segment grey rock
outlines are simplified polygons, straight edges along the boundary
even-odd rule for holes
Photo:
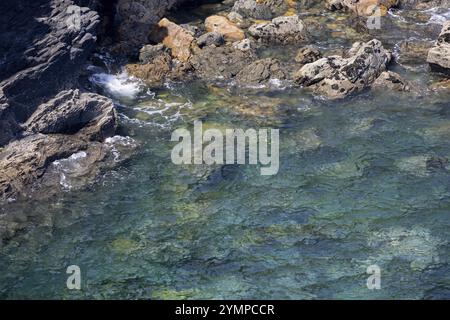
[[[314,93],[333,99],[343,98],[353,93],[359,92],[373,83],[386,68],[386,66],[391,59],[391,53],[384,49],[380,41],[374,39],[365,43],[356,42],[348,52],[348,58],[344,58],[339,56],[330,56],[305,65],[298,71],[293,76],[294,81],[299,85],[312,89]]]
[[[267,58],[265,59],[257,60],[244,68],[236,75],[236,79],[237,83],[241,84],[250,85],[255,85],[267,83],[270,79],[279,79],[281,80],[286,78],[286,74],[278,60],[271,58]]]
[[[204,34],[197,39],[197,45],[201,48],[212,45],[216,46],[220,46],[224,44],[225,42],[224,38],[220,33],[216,32],[209,32]]]
[[[440,71],[443,71],[450,74],[450,21],[447,21],[444,25],[440,34],[437,41],[436,45],[428,51],[427,61],[431,66],[431,67]]]
[[[268,0],[264,1],[250,0],[237,0],[232,8],[232,12],[238,13],[245,18],[251,18],[264,20],[268,20],[280,15],[284,13],[288,9],[286,2],[283,0]]]
[[[248,30],[251,35],[255,38],[265,42],[281,43],[282,44],[295,43],[307,40],[309,36],[305,25],[297,15],[285,16],[275,18],[270,22],[261,23],[253,25]]]
[[[197,77],[204,79],[214,80],[215,79],[230,79],[237,75],[243,68],[247,66],[255,60],[256,56],[253,50],[243,51],[237,49],[230,45],[224,45],[226,46],[215,47],[211,46],[205,47],[194,54],[190,61]]]
[[[117,116],[112,101],[105,97],[91,93],[82,93],[78,90],[67,90],[60,93],[48,102],[41,104],[29,119],[24,123],[23,127],[27,132],[48,134],[52,133],[73,134],[78,132],[89,133],[89,139],[101,141],[114,134],[117,124]]]
[[[409,83],[405,80],[398,74],[394,72],[390,71],[383,71],[380,75],[374,82],[371,87],[383,91],[387,89],[389,90],[402,92],[404,91],[408,92],[411,91],[411,87]]]
[[[320,51],[316,48],[312,46],[308,46],[300,49],[299,50],[295,58],[295,61],[301,65],[311,63],[323,57]]]

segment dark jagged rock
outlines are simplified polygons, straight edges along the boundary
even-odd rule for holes
[[[54,0],[40,0],[32,1],[18,0],[16,1],[1,1],[0,6],[0,48],[3,55],[0,62],[0,147],[4,146],[0,153],[0,198],[4,199],[22,194],[26,188],[39,179],[45,172],[50,162],[87,148],[92,143],[98,143],[115,134],[117,117],[111,100],[96,94],[84,93],[74,88],[78,87],[78,78],[96,44],[98,26],[100,22],[99,14],[90,8],[78,6],[88,1]],[[89,1],[93,8],[100,8],[100,1]]]

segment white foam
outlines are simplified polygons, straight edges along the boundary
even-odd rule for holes
[[[141,81],[135,78],[130,76],[125,72],[121,72],[121,73],[114,75],[113,74],[101,73],[94,74],[90,77],[90,81],[102,87],[112,95],[117,98],[134,98],[142,91],[143,85]]]

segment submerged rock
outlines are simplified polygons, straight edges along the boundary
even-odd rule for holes
[[[438,38],[437,43],[434,47],[429,50],[427,60],[431,67],[440,71],[443,71],[450,74],[450,21],[447,21],[444,25],[440,34]]]
[[[205,21],[205,27],[208,32],[213,32],[221,34],[225,40],[230,42],[237,41],[244,39],[245,35],[243,31],[232,22],[225,17],[221,16],[214,15],[209,17]]]
[[[386,68],[387,63],[391,60],[391,53],[384,49],[380,41],[374,39],[366,43],[356,42],[348,52],[349,58],[345,58],[338,56],[330,56],[305,65],[298,71],[293,76],[295,82],[299,85],[311,88],[317,94],[323,95],[330,99],[342,98],[359,91],[371,85]]]
[[[292,16],[282,16],[274,19],[270,22],[265,22],[252,25],[249,29],[249,33],[255,38],[265,42],[281,43],[282,44],[295,43],[307,40],[309,37],[307,30],[303,22],[296,14]]]
[[[258,60],[243,68],[236,76],[236,80],[239,84],[254,85],[262,84],[267,82],[272,79],[285,79],[286,75],[280,64],[278,60],[271,58],[267,58],[265,59]]]

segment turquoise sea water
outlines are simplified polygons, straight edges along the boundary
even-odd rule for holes
[[[173,83],[163,88],[140,88],[136,97],[129,97],[134,91],[120,82],[112,86],[110,77],[103,84],[119,105],[121,120],[120,135],[132,137],[139,145],[135,155],[114,170],[106,172],[86,189],[65,192],[50,201],[5,205],[2,210],[14,215],[18,222],[29,220],[27,229],[5,242],[0,249],[0,298],[93,299],[111,298],[170,299],[313,299],[317,298],[358,299],[382,299],[450,298],[450,223],[450,171],[444,166],[433,166],[429,160],[438,157],[450,157],[450,93],[418,95],[372,91],[338,102],[329,102],[314,97],[303,89],[275,86],[258,89],[238,89],[228,84]],[[206,166],[176,166],[170,160],[172,130],[182,127],[192,128],[193,120],[202,120],[206,128],[280,128],[280,170],[276,176],[260,176],[259,166],[241,165]],[[435,79],[418,65],[411,71],[396,65],[396,71],[424,86]],[[66,267],[77,264],[82,270],[82,291],[66,289]],[[381,290],[368,290],[366,268],[374,263],[381,268]],[[397,39],[386,36],[387,46],[395,47]]]

